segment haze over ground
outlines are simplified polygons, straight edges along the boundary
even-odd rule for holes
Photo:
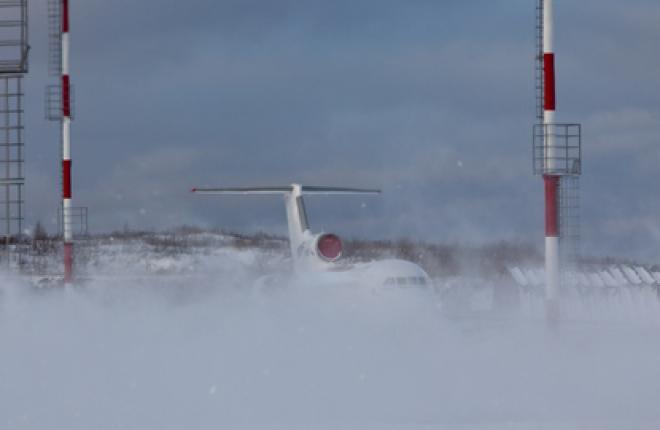
[[[218,428],[274,430],[342,429],[405,430],[431,429],[496,430],[656,429],[660,418],[657,389],[660,379],[657,304],[651,313],[646,305],[627,309],[625,301],[598,302],[584,314],[565,318],[558,331],[548,331],[541,314],[458,314],[450,302],[438,303],[439,295],[417,289],[371,289],[354,286],[322,287],[306,277],[279,289],[252,289],[261,258],[258,251],[221,249],[208,253],[185,253],[177,257],[183,273],[145,275],[145,268],[167,259],[120,241],[107,249],[93,281],[73,289],[35,289],[0,272],[0,427],[15,430],[65,429],[131,430],[213,429]],[[470,291],[474,286],[471,279],[455,280],[456,287]],[[269,257],[281,265],[281,257]]]
[[[260,229],[283,234],[285,224],[279,200],[198,200],[187,193],[193,185],[287,184],[294,180],[316,184],[382,186],[386,192],[380,199],[309,200],[313,224],[347,236],[424,238],[430,240],[480,243],[506,239],[542,243],[541,181],[531,175],[531,128],[533,121],[534,2],[530,0],[424,1],[277,1],[143,0],[139,2],[89,0],[71,6],[72,77],[76,96],[73,136],[75,204],[89,206],[92,230],[105,231],[123,228],[162,228],[185,223],[248,231]],[[586,252],[655,260],[660,227],[657,193],[660,125],[657,45],[660,5],[654,0],[557,2],[558,120],[584,125],[583,221]],[[31,1],[31,71],[27,80],[28,135],[27,176],[28,226],[42,219],[51,231],[58,202],[59,153],[56,127],[43,121],[43,87],[50,82],[46,73],[46,2]]]

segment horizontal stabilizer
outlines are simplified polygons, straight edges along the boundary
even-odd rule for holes
[[[293,188],[292,186],[269,186],[267,187],[231,187],[209,188],[194,188],[191,192],[199,194],[235,195],[250,194],[261,194],[265,195],[274,194],[284,194],[292,192]]]
[[[353,188],[335,187],[313,186],[302,186],[302,192],[305,194],[380,194],[382,190],[374,189],[365,189]]]
[[[192,193],[211,195],[245,195],[254,194],[261,195],[284,194],[293,192],[296,185],[290,185],[288,186],[270,186],[248,187],[231,187],[209,188],[193,188]],[[343,187],[309,186],[301,186],[300,191],[304,194],[321,194],[330,195],[353,194],[380,194],[381,190],[375,189],[349,188]]]

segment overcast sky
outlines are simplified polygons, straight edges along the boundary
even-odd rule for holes
[[[139,0],[71,0],[72,81],[75,87],[75,119],[72,133],[75,205],[89,206],[92,231],[107,231],[124,227],[157,229],[184,224],[284,233],[284,209],[277,198],[215,198],[191,196],[192,186],[304,183],[326,185],[383,187],[383,197],[309,198],[312,225],[344,235],[375,238],[408,236],[430,240],[470,243],[516,240],[542,245],[542,180],[531,173],[531,131],[534,120],[534,0],[408,1],[377,0]],[[558,121],[583,123],[584,163],[582,183],[583,241],[585,252],[647,258],[653,262],[660,237],[660,170],[660,3],[655,0],[556,0],[556,26]],[[27,89],[28,128],[27,197],[28,225],[42,219],[51,231],[59,197],[59,142],[57,125],[43,120],[43,88],[54,81],[47,73],[46,0],[30,0],[32,47]]]

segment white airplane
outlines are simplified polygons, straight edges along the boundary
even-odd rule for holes
[[[321,283],[352,283],[375,286],[431,287],[430,277],[420,266],[408,261],[396,259],[390,259],[361,263],[349,264],[342,260],[343,250],[342,240],[336,235],[331,233],[311,233],[304,202],[303,195],[341,195],[362,194],[373,195],[380,194],[380,190],[314,186],[303,186],[298,183],[286,186],[245,187],[223,188],[195,188],[191,192],[203,195],[280,195],[284,196],[288,222],[289,239],[295,276],[313,276]]]

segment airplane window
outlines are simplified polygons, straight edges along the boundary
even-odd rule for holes
[[[397,277],[397,284],[400,285],[407,285],[407,278],[403,277],[399,277],[398,279]]]
[[[393,278],[387,278],[384,283],[384,285],[394,285],[395,283],[395,279]]]

